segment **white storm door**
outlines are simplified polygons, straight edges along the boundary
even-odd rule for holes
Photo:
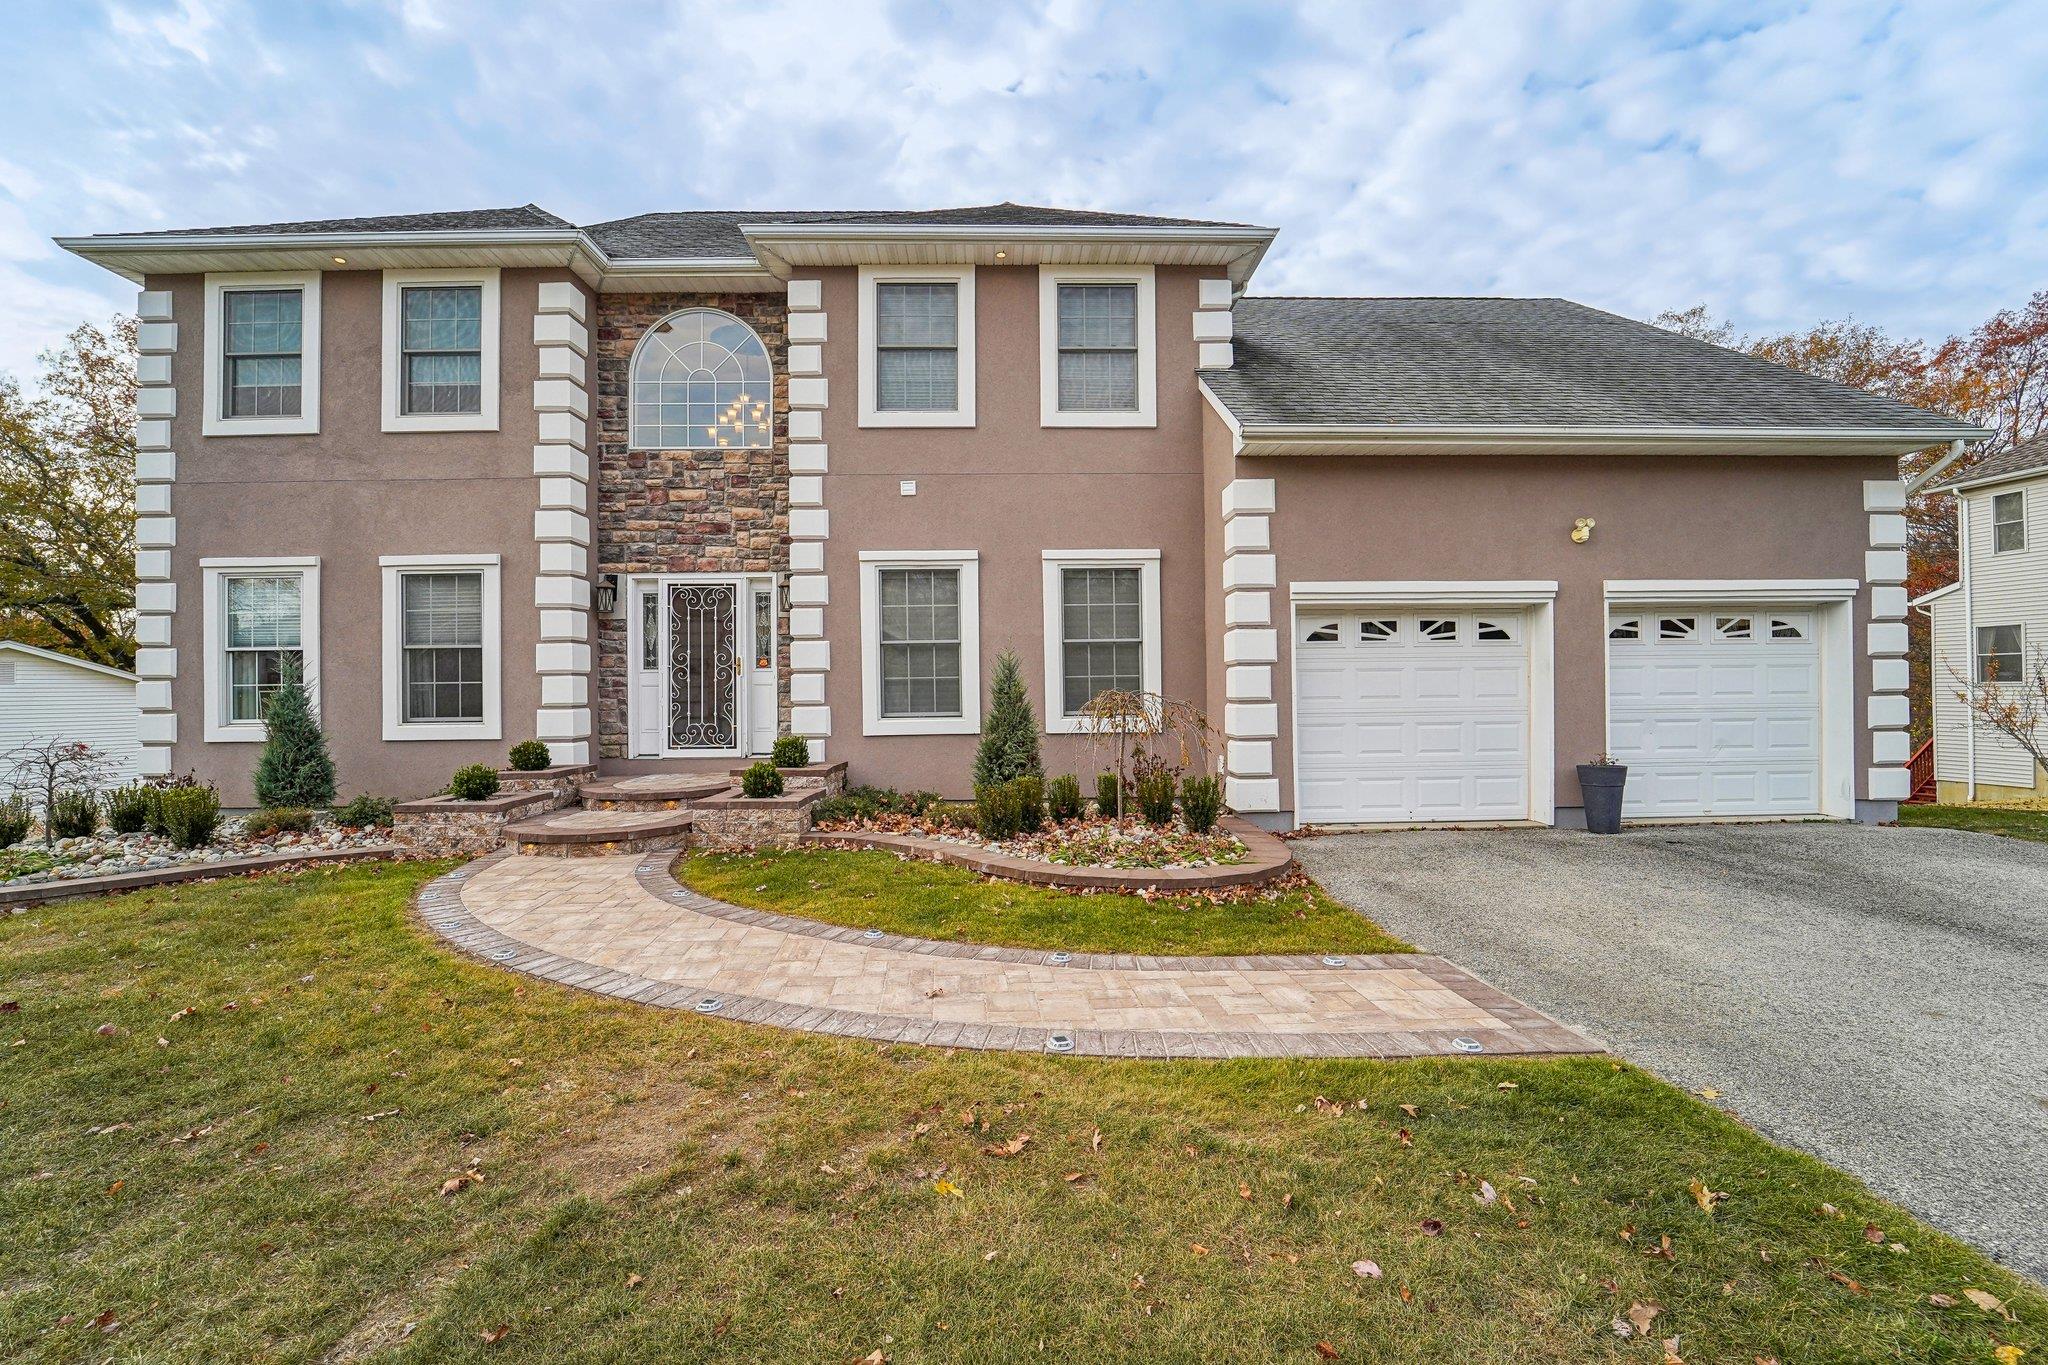
[[[1623,814],[1643,818],[1713,815],[1809,815],[1822,813],[1822,663],[1816,616],[1811,610],[1689,605],[1663,608],[1612,608],[1609,619],[1609,751],[1628,767]]]
[[[1303,608],[1295,623],[1297,819],[1317,823],[1397,823],[1527,819],[1530,815],[1530,675],[1528,613],[1520,608],[1323,611]]]

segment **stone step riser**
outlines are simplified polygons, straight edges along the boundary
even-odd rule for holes
[[[674,832],[646,836],[626,837],[613,841],[582,843],[567,843],[516,841],[513,846],[515,852],[522,855],[565,858],[598,857],[623,854],[682,850],[688,846],[688,832]]]

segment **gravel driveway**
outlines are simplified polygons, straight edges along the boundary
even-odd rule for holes
[[[2026,1273],[2048,1282],[2048,845],[1958,831],[1823,824],[1645,827],[1611,839],[1558,830],[1355,833],[1298,841],[1296,855],[1328,889],[1422,949],[1439,953],[1688,1089],[1710,1087],[1759,1131],[1858,1174],[1876,1191]]]

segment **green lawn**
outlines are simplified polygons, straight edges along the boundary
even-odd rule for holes
[[[1617,1337],[1610,1324],[1640,1302],[1686,1361],[1989,1360],[2000,1343],[2048,1353],[2048,1299],[1814,1160],[1775,1148],[1708,1105],[1603,1057],[1563,1061],[1145,1063],[941,1052],[778,1032],[589,997],[454,957],[407,920],[407,897],[431,869],[386,864],[48,905],[0,923],[0,1012],[0,1358],[57,1361],[535,1360],[922,1361],[1317,1361],[1320,1341],[1348,1361],[1661,1362],[1656,1342]],[[1687,1189],[1694,1180],[1729,1197],[1710,1214]],[[2016,1321],[1973,1305],[1971,1289],[1997,1296]],[[983,1152],[1031,1134],[1019,1156]],[[441,1194],[472,1167],[483,1179]]]
[[[1898,824],[1903,826],[1948,828],[1990,833],[2034,841],[2048,842],[2048,811],[2023,810],[1973,806],[1929,805],[1901,805]]]
[[[1198,896],[1151,899],[1107,892],[1084,895],[986,880],[973,872],[941,864],[900,859],[892,853],[810,849],[747,855],[695,854],[680,860],[676,874],[690,886],[734,904],[860,928],[934,939],[1016,947],[1172,955],[1216,955],[1410,952],[1415,950],[1314,887],[1237,901],[1214,902]]]

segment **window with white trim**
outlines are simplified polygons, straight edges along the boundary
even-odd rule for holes
[[[308,558],[207,558],[201,560],[204,733],[207,742],[261,742],[266,734],[264,715],[271,697],[295,679],[305,686],[317,716],[319,701],[319,560]]]
[[[1991,519],[1993,550],[1999,553],[2026,549],[2025,498],[2024,489],[1996,495],[1991,498]]]
[[[1104,690],[1158,694],[1161,690],[1161,623],[1159,553],[1155,550],[1063,550],[1043,552],[1046,730],[1051,733],[1076,733],[1086,726],[1081,712]]]
[[[500,273],[496,268],[433,270],[388,270],[383,273],[383,430],[390,432],[438,432],[498,429]]]
[[[969,427],[975,424],[975,266],[929,266],[862,266],[858,274],[858,421],[866,427]]]
[[[2024,680],[2024,632],[2021,625],[1980,625],[1976,631],[1975,668],[1974,677],[1977,683],[2016,683]]]
[[[862,668],[863,716],[867,734],[966,734],[980,729],[978,555],[974,551],[861,552]]]
[[[386,740],[498,739],[501,735],[500,564],[496,554],[437,556],[387,556],[382,558],[383,670],[383,735]]]
[[[1156,426],[1155,296],[1152,266],[1048,266],[1040,266],[1041,424],[1045,426]]]
[[[643,334],[631,362],[629,383],[630,445],[635,450],[764,449],[773,445],[773,376],[768,350],[750,325],[729,313],[709,308],[690,308],[667,316]]]
[[[318,431],[320,358],[320,272],[212,274],[205,277],[202,433],[209,436],[310,434]]]

